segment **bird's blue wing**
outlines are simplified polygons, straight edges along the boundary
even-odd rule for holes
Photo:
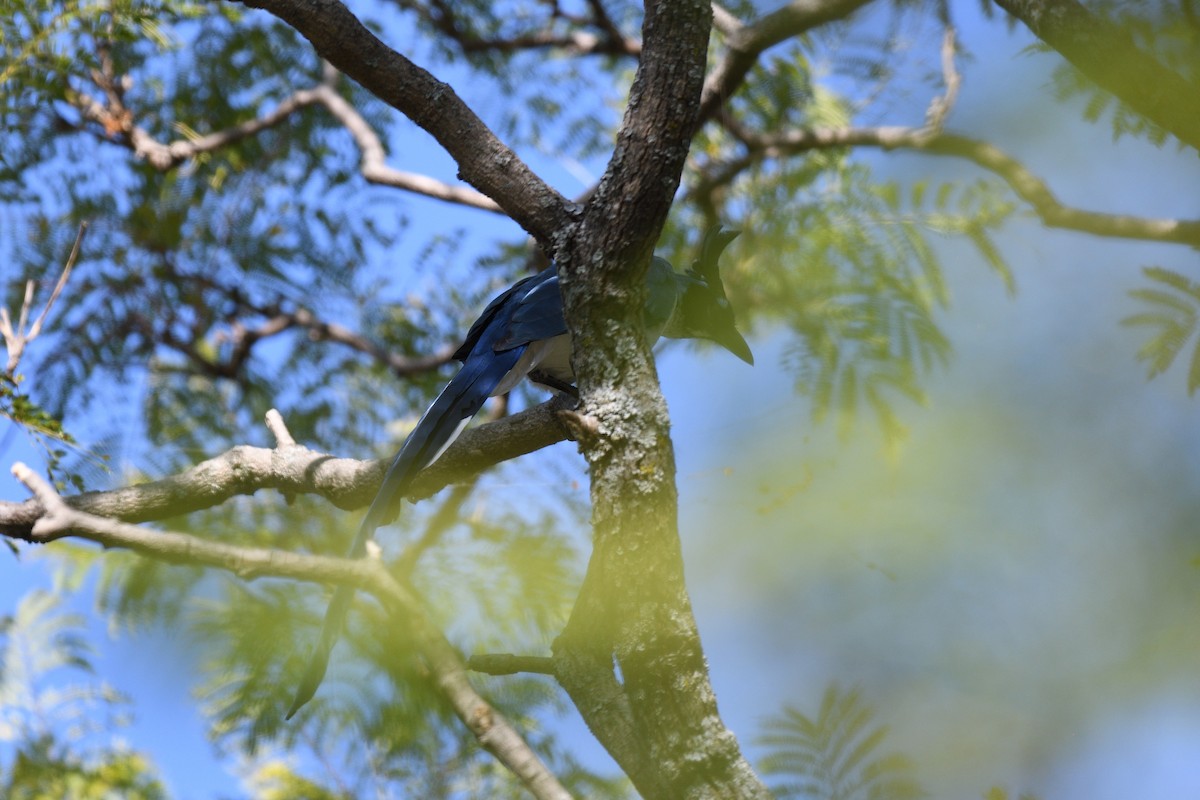
[[[540,340],[545,340],[567,333],[558,278],[552,267],[535,277],[541,278],[521,296],[506,332],[498,339],[493,348],[498,352],[514,347]]]
[[[469,329],[463,343],[453,355],[456,360],[465,362],[486,330],[502,315],[508,318],[502,322],[506,325],[511,322],[511,317],[504,312],[513,311],[522,304],[523,299],[534,292],[540,286],[553,279],[557,295],[557,278],[554,267],[551,266],[539,273],[520,280],[492,300],[484,309]],[[559,305],[559,313],[561,317],[561,299]]]

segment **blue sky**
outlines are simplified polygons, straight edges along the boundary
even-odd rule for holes
[[[1194,275],[1195,251],[1046,230],[1026,218],[1010,224],[999,239],[1019,286],[1012,299],[972,250],[950,240],[941,248],[953,296],[943,320],[956,354],[928,383],[928,404],[900,409],[910,434],[889,454],[868,420],[842,441],[829,423],[814,426],[784,367],[785,331],[758,331],[755,369],[713,351],[676,347],[661,355],[660,369],[673,420],[689,585],[724,718],[749,751],[762,719],[787,702],[811,712],[829,681],[860,685],[934,797],[976,797],[996,783],[1046,798],[1190,800],[1200,794],[1200,692],[1196,687],[1200,609],[1200,537],[1193,492],[1200,470],[1196,401],[1186,396],[1182,368],[1149,382],[1135,358],[1140,335],[1117,324],[1136,308],[1126,293],[1141,284],[1140,267],[1156,264]],[[1194,156],[1125,139],[1114,145],[1107,127],[1081,124],[1078,108],[1054,102],[1046,87],[1055,56],[1022,53],[1030,37],[980,18],[973,2],[958,9],[962,41],[973,54],[949,128],[990,139],[1043,177],[1063,202],[1098,211],[1200,218],[1200,168]],[[113,637],[97,620],[98,673],[133,696],[138,721],[124,733],[134,747],[151,755],[178,798],[244,796],[227,763],[214,757],[188,693],[194,678],[188,644],[169,632]],[[516,228],[490,216],[412,198],[404,203],[416,226],[464,226],[469,232],[464,257]],[[947,159],[880,153],[867,155],[876,171],[904,179],[974,177],[976,167]],[[0,559],[0,603],[9,608],[24,590],[49,581],[43,561]],[[407,164],[423,163],[448,180],[455,167],[423,136],[405,145]],[[567,166],[537,154],[524,154],[568,195],[583,187]],[[606,758],[576,718],[559,721],[573,748],[602,764]],[[919,121],[926,100],[914,97],[903,121]],[[6,458],[37,461],[18,440]],[[22,498],[26,492],[6,478],[3,497]],[[91,597],[83,591],[71,604],[91,614]]]

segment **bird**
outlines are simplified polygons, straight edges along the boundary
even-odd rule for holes
[[[375,530],[396,520],[402,499],[415,476],[438,459],[489,397],[507,393],[525,378],[556,391],[575,394],[570,342],[556,270],[554,266],[521,280],[494,298],[471,326],[463,343],[452,356],[463,364],[418,421],[392,461],[346,556],[361,559]],[[753,354],[738,329],[718,271],[718,258],[739,232],[716,225],[704,236],[699,257],[688,272],[677,272],[665,259],[653,255],[647,275],[647,294],[642,316],[648,345],[661,338],[700,338],[713,341],[752,366]],[[288,721],[313,697],[323,678],[355,590],[349,586],[339,586],[331,599],[319,637],[286,717]]]

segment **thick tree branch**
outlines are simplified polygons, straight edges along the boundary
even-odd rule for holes
[[[675,194],[697,122],[712,13],[707,0],[645,4],[643,50],[612,156],[577,228],[558,240],[555,252],[574,349],[573,362],[583,407],[576,430],[590,468],[594,544],[585,579],[566,629],[554,647],[556,675],[591,729],[644,796],[677,799],[769,797],[719,717],[685,586],[678,533],[674,459],[666,410],[641,327],[645,270]]]
[[[274,489],[287,494],[320,494],[339,508],[350,509],[366,506],[376,492],[391,459],[364,461],[335,457],[300,446],[282,443],[274,449],[241,445],[172,477],[109,491],[87,492],[64,499],[71,508],[90,515],[132,522],[156,520],[217,506],[235,496],[251,494],[262,489]],[[566,406],[566,401],[555,399],[515,415],[464,432],[437,462],[415,479],[408,497],[413,500],[426,498],[449,483],[465,479],[490,466],[542,448],[567,438],[556,413]],[[21,503],[0,501],[0,535],[29,540],[32,527],[46,512],[35,498]]]
[[[1119,25],[1089,10],[1076,0],[995,0],[997,4],[1026,25],[1032,33],[1054,49],[1099,86],[1117,97],[1130,108],[1171,133],[1184,143],[1196,150],[1200,149],[1200,86],[1166,67],[1136,45],[1130,33]]]
[[[484,747],[520,779],[539,800],[566,800],[570,795],[504,716],[477,692],[468,680],[461,656],[426,616],[424,608],[407,586],[394,579],[377,559],[348,560],[229,545],[178,532],[151,530],[107,518],[91,515],[69,505],[42,479],[22,463],[13,466],[13,474],[32,491],[45,513],[32,528],[31,540],[43,543],[66,537],[82,538],[109,548],[121,548],[167,562],[208,566],[226,570],[246,580],[265,575],[305,581],[354,585],[376,596],[388,611],[412,633],[416,647],[433,674],[435,682],[460,719]]]
[[[245,0],[245,5],[265,9],[293,27],[312,43],[320,56],[430,133],[459,164],[459,176],[492,200],[540,242],[549,243],[570,222],[569,203],[531,171],[510,148],[502,143],[448,85],[443,83],[382,42],[363,25],[346,6],[336,0]]]

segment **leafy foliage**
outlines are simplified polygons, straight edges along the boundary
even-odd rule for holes
[[[145,757],[112,744],[112,731],[127,723],[124,698],[108,687],[91,679],[90,649],[84,635],[82,617],[60,611],[56,596],[36,590],[22,597],[13,615],[5,618],[0,626],[0,741],[13,743],[13,757],[7,765],[0,764],[0,794],[12,800],[47,800],[122,797],[131,800],[161,800],[167,796]],[[90,676],[85,680],[77,680],[80,674]]]
[[[1153,378],[1168,369],[1193,338],[1200,318],[1200,284],[1176,272],[1158,267],[1143,268],[1143,274],[1151,282],[1149,287],[1132,290],[1128,293],[1145,306],[1146,310],[1126,317],[1121,323],[1127,326],[1152,329],[1152,335],[1138,351],[1137,358],[1147,364],[1149,377]],[[1200,343],[1195,343],[1190,356],[1187,383],[1188,394],[1193,394],[1200,386]]]
[[[780,798],[818,798],[822,800],[913,800],[927,796],[913,776],[913,764],[904,756],[896,753],[878,754],[889,729],[873,723],[871,710],[864,704],[859,690],[842,691],[835,683],[826,689],[816,716],[810,718],[794,707],[785,707],[779,716],[767,720],[757,743],[770,749],[759,764],[772,790]]]

